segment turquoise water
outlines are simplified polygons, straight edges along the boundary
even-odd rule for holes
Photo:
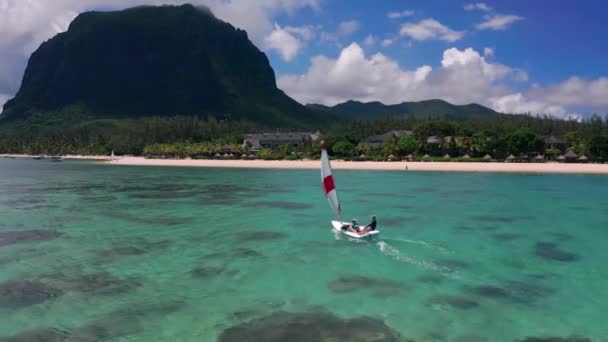
[[[318,171],[132,167],[69,161],[0,160],[0,336],[16,336],[9,341],[30,341],[41,335],[49,341],[237,341],[240,330],[253,335],[273,332],[275,340],[315,340],[302,334],[312,326],[354,334],[332,340],[497,341],[518,341],[530,336],[555,337],[583,336],[595,341],[607,341],[608,331],[604,316],[608,311],[608,176],[350,171],[334,172],[345,215],[367,221],[370,214],[377,214],[381,237],[365,242],[352,241],[330,231],[331,211],[323,195]],[[379,324],[365,325],[362,315]]]

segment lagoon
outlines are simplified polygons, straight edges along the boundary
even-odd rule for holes
[[[176,341],[239,341],[244,334],[262,336],[266,342],[289,333],[291,342],[320,339],[319,334],[344,336],[353,341],[517,341],[532,337],[584,337],[600,342],[608,333],[602,314],[608,311],[608,248],[608,177],[597,175],[573,175],[371,171],[336,170],[335,176],[345,215],[365,222],[370,214],[377,214],[381,237],[365,242],[351,241],[330,231],[332,214],[320,187],[318,170],[237,169],[139,166],[117,166],[84,161],[49,162],[20,159],[0,161],[0,340],[25,341],[34,336],[46,336],[49,340]]]

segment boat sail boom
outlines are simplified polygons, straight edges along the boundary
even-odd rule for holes
[[[331,207],[339,220],[342,221],[342,217],[341,208],[335,184],[328,155],[326,150],[322,148],[321,159],[321,177],[322,185],[325,195],[329,202]]]

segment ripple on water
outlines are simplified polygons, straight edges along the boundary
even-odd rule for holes
[[[244,207],[255,208],[263,207],[266,208],[273,208],[293,210],[298,210],[309,209],[313,208],[313,205],[306,203],[295,202],[283,201],[258,201],[254,203],[248,203],[243,205]]]
[[[0,232],[0,247],[14,244],[23,243],[39,242],[52,240],[59,237],[63,234],[54,230],[32,229],[32,230],[4,231]]]
[[[570,262],[577,261],[580,257],[579,255],[569,252],[562,250],[556,243],[550,242],[537,242],[535,245],[535,254],[543,259],[552,260],[563,262]]]
[[[569,337],[527,337],[523,339],[516,341],[519,342],[592,342],[591,338],[580,336],[573,336]]]
[[[446,306],[457,309],[466,310],[475,308],[479,306],[479,303],[471,299],[462,296],[452,295],[438,295],[430,298],[427,302],[428,305],[435,306],[435,305]]]
[[[342,319],[332,314],[323,312],[301,313],[276,312],[266,317],[257,319],[231,327],[223,331],[219,337],[218,342],[281,342],[285,341],[296,342],[333,342],[338,341],[361,342],[394,342],[401,341],[399,335],[381,320],[369,317],[361,317],[350,319]]]
[[[376,278],[358,275],[345,275],[339,277],[328,283],[328,288],[335,293],[349,293],[359,291],[365,291],[369,292],[376,297],[388,297],[400,295],[408,289],[405,283],[390,279],[382,278]]]
[[[63,291],[51,285],[39,281],[27,280],[23,281],[13,281],[2,283],[0,283],[0,307],[16,308],[29,306],[42,303],[52,298],[63,295]]]

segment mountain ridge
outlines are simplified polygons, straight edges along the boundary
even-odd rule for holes
[[[343,119],[370,119],[375,117],[390,116],[406,116],[427,117],[431,116],[455,120],[461,120],[474,117],[479,118],[489,118],[496,117],[501,114],[480,104],[474,103],[463,105],[455,105],[440,99],[431,99],[414,102],[403,102],[398,104],[386,105],[379,101],[363,102],[351,100],[331,106],[327,106],[318,104],[307,104],[307,107],[331,113],[337,115]]]

